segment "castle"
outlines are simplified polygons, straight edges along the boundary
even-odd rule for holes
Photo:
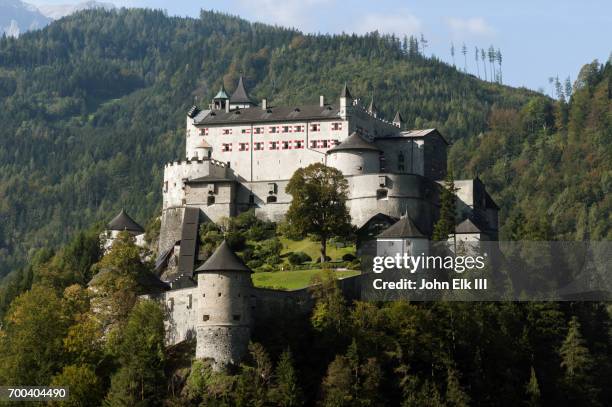
[[[155,296],[166,305],[168,312],[168,344],[174,344],[194,336],[197,340],[196,357],[213,359],[218,366],[238,362],[246,350],[252,326],[262,317],[284,313],[291,308],[308,311],[311,301],[307,291],[286,292],[253,288],[250,277],[251,270],[224,243],[203,264],[198,266],[198,229],[201,222],[221,220],[251,209],[260,217],[275,221],[282,220],[292,200],[284,189],[296,169],[318,162],[341,170],[349,183],[348,206],[352,221],[358,229],[360,254],[376,252],[376,236],[380,234],[378,245],[416,238],[421,246],[431,234],[438,215],[440,186],[446,174],[448,141],[435,129],[407,130],[399,111],[392,121],[384,120],[372,99],[367,108],[352,96],[346,83],[335,101],[328,103],[322,95],[316,105],[274,106],[264,99],[258,104],[250,97],[242,77],[230,97],[222,86],[206,109],[194,106],[187,112],[185,159],[167,164],[164,169],[162,216],[156,270],[167,287],[166,291]],[[456,180],[458,218],[463,220],[456,227],[456,238],[466,240],[497,240],[497,208],[480,179]],[[359,296],[357,280],[342,282],[343,290],[353,296]],[[121,225],[137,229],[121,214]]]

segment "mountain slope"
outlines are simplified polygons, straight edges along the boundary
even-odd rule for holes
[[[21,33],[31,30],[39,29],[47,25],[52,20],[39,11],[36,7],[18,0],[2,0],[0,3],[0,36],[3,32],[8,36],[18,37]]]
[[[438,127],[450,140],[457,140],[486,131],[491,108],[520,109],[536,93],[483,82],[438,61],[404,54],[397,38],[374,36],[305,36],[294,30],[249,23],[238,18],[204,11],[199,19],[169,17],[159,10],[90,10],[70,16],[17,39],[0,39],[0,169],[0,274],[22,263],[35,247],[58,245],[76,230],[108,218],[124,206],[142,223],[146,223],[160,206],[160,188],[163,162],[182,157],[184,116],[195,97],[206,104],[223,81],[230,90],[240,72],[245,73],[254,98],[268,97],[274,103],[318,100],[319,93],[336,99],[341,85],[348,80],[353,94],[368,99],[373,92],[380,110],[390,119],[398,108],[411,127]]]

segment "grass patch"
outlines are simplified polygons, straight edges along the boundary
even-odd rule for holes
[[[311,240],[307,238],[299,241],[290,240],[285,237],[279,237],[283,247],[281,252],[281,256],[284,257],[292,252],[303,252],[309,255],[314,261],[320,257],[320,243]],[[342,260],[342,255],[349,253],[355,255],[356,249],[354,245],[340,248],[336,248],[334,244],[328,244],[327,249],[327,256],[331,257],[332,260]]]
[[[264,272],[256,273],[252,274],[252,280],[255,287],[280,289],[281,290],[294,290],[304,288],[309,286],[314,276],[322,273],[324,271],[320,269],[314,269],[312,270],[296,270],[292,271]],[[354,276],[360,274],[360,271],[350,270],[344,270],[340,271],[335,271],[336,278],[342,278]]]

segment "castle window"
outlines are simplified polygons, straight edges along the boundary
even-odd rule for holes
[[[301,125],[295,125],[294,128],[294,132],[302,132],[304,131],[304,127]]]
[[[336,130],[342,130],[342,123],[335,122],[337,123],[332,123],[332,130],[338,131]]]
[[[264,128],[262,127],[258,127],[254,128],[254,134],[263,134]]]
[[[239,143],[239,151],[248,151],[249,149],[249,143]]]
[[[231,152],[232,150],[232,144],[230,143],[226,143],[222,144],[222,151],[225,152]]]
[[[288,149],[292,148],[290,146],[290,142],[288,141],[282,141],[282,149]]]
[[[329,141],[327,140],[322,140],[321,145],[323,148],[327,148],[329,145]]]
[[[300,149],[304,148],[303,141],[301,140],[295,140],[294,143],[294,148],[299,149]]]
[[[203,321],[205,322],[210,320],[210,316],[208,315],[203,315]]]
[[[310,131],[316,132],[320,131],[320,124],[316,123],[318,124],[312,123],[314,124],[310,124]]]
[[[249,197],[249,205],[254,205],[255,203],[255,196],[252,194],[250,194]]]
[[[221,297],[222,295],[222,294],[220,291],[218,294],[218,297]]]
[[[236,321],[240,321],[240,315],[238,314],[234,314],[233,316],[233,320]]]
[[[262,142],[254,142],[254,150],[259,151],[264,149],[264,143]]]
[[[271,141],[270,143],[269,141],[269,149],[272,150],[278,150],[279,148],[279,142],[275,141]]]
[[[187,304],[187,309],[191,309],[192,307],[192,295],[190,294],[188,295]]]
[[[290,126],[282,126],[282,132],[284,133],[288,133],[290,130]]]
[[[209,134],[209,129],[207,128],[201,128],[200,131],[200,135],[205,136]]]
[[[387,199],[388,195],[388,191],[385,189],[378,189],[376,193],[376,196],[377,200]]]
[[[384,187],[388,186],[387,185],[387,177],[383,175],[382,175],[378,177],[379,179],[379,186]]]
[[[232,129],[223,129],[222,132],[223,135],[228,135],[232,134]]]
[[[266,202],[269,203],[276,203],[277,201],[277,197],[273,195],[271,195],[267,197]]]
[[[170,298],[167,303],[168,310],[171,312],[173,311],[174,305],[174,299],[172,298]]]
[[[277,133],[277,127],[273,126],[271,127],[269,127],[269,133],[273,133],[271,134]]]
[[[310,143],[310,148],[317,148],[317,140],[311,140]]]
[[[164,184],[164,191],[162,192],[168,192],[168,181],[165,181]]]
[[[268,183],[268,193],[271,194],[275,194],[276,192],[276,183]]]
[[[210,206],[214,204],[215,204],[215,196],[213,195],[209,195],[207,198],[207,205]]]

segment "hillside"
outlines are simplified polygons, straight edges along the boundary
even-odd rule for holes
[[[529,91],[483,82],[439,61],[403,53],[398,39],[376,35],[342,36],[304,35],[293,30],[250,23],[235,17],[204,11],[199,19],[169,17],[159,10],[89,10],[59,20],[40,31],[28,33],[17,39],[0,39],[0,169],[0,276],[23,263],[35,247],[55,247],[81,228],[108,219],[123,206],[143,225],[159,210],[162,163],[182,156],[184,114],[196,97],[205,104],[222,83],[231,90],[239,73],[245,74],[255,99],[266,97],[274,103],[305,101],[316,101],[320,93],[331,99],[337,97],[341,84],[348,80],[352,93],[367,100],[373,92],[384,115],[391,118],[397,105],[410,127],[437,127],[452,141],[465,140],[475,154],[482,150],[478,136],[490,130],[491,111],[520,111],[532,99],[552,102]],[[453,155],[457,171],[468,176],[478,169],[486,182],[495,163],[472,164],[468,148],[463,155]],[[503,197],[505,207],[511,207],[515,197],[503,194],[504,183],[494,182],[492,195]]]

